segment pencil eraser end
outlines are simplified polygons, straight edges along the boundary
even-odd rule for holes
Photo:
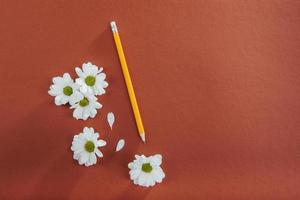
[[[111,24],[111,28],[113,32],[117,32],[118,30],[117,31],[117,26],[115,21],[111,21],[110,26]]]

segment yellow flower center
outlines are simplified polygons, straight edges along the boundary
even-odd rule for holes
[[[87,141],[85,145],[85,150],[90,153],[93,152],[94,152],[95,146],[93,142],[91,141]]]
[[[80,106],[83,107],[87,106],[89,103],[89,101],[85,96],[79,103]]]
[[[67,86],[63,88],[63,93],[67,96],[69,96],[73,94],[73,90],[72,87],[68,86]]]
[[[145,173],[150,173],[152,170],[153,169],[150,163],[144,163],[142,166],[142,171],[147,172]]]
[[[94,76],[87,76],[85,79],[85,83],[89,86],[94,86],[96,80]]]

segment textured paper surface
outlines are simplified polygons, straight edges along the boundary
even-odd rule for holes
[[[300,8],[299,1],[240,1],[236,0],[186,1],[76,1],[22,1],[2,0],[0,16],[0,89],[1,93],[0,104],[0,199],[140,199],[155,200],[159,199],[260,200],[272,200],[276,199],[295,200],[300,199],[299,147],[300,135],[300,91],[299,26]],[[105,69],[109,84],[107,94],[99,99],[104,106],[95,119],[86,122],[73,120],[70,108],[58,108],[53,103],[53,98],[47,94],[52,77],[69,71],[75,77],[74,68],[89,60]],[[138,188],[129,181],[127,164],[134,159],[134,154],[157,154],[163,154],[163,168],[168,176],[163,183],[151,189]],[[109,144],[103,150],[104,157],[96,166],[87,169],[78,165],[72,158],[70,147],[72,139],[85,126],[94,127]],[[136,127],[109,24],[112,19],[117,21],[147,136],[146,145],[141,142]],[[113,127],[114,132],[123,135],[111,134],[106,119],[106,114],[113,110],[117,118],[117,126]],[[114,152],[116,142],[121,135],[126,141],[126,147],[119,153]]]

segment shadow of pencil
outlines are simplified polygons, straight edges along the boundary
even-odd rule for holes
[[[108,71],[108,75],[109,74],[110,66],[112,66],[112,64],[117,64],[118,62],[118,56],[115,48],[115,44],[113,38],[112,33],[109,27],[108,26],[97,36],[98,37],[93,40],[88,48],[88,56],[93,60],[100,61],[98,62],[102,64],[101,65],[105,66],[105,71],[109,70]]]

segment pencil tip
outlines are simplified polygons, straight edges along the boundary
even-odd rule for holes
[[[146,143],[145,134],[146,133],[141,133],[140,136],[143,142]]]

